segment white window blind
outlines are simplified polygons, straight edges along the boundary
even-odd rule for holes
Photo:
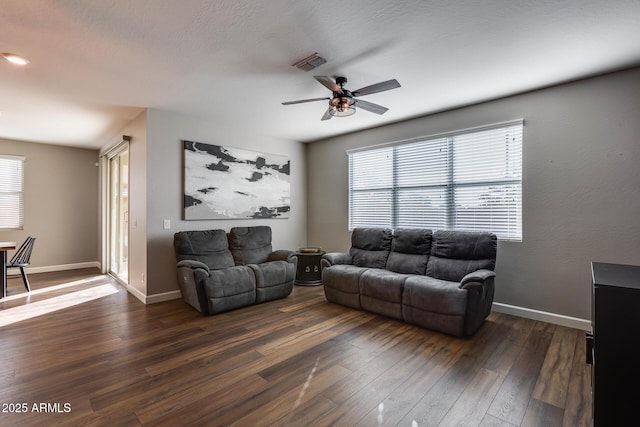
[[[4,155],[0,155],[0,229],[8,230],[13,229],[22,229],[24,218],[24,195],[23,191],[24,173],[24,157]]]
[[[422,228],[477,231],[490,231],[503,239],[521,240],[522,236],[522,146],[523,121],[508,123],[367,149],[349,152],[349,228],[363,227]]]

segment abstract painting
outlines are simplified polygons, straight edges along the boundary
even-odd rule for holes
[[[290,209],[290,161],[287,156],[262,153],[224,146],[207,144],[191,141],[183,141],[184,155],[184,220],[222,219],[275,218],[288,218]]]

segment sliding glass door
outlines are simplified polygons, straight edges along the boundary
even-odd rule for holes
[[[129,154],[128,145],[126,144],[115,152],[109,154],[109,190],[109,205],[108,209],[109,221],[109,257],[108,264],[110,273],[127,284],[128,282],[128,236],[129,190]]]

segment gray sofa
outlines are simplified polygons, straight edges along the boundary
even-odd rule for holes
[[[291,293],[294,284],[297,259],[295,252],[286,250],[272,251],[272,232],[269,226],[257,226],[255,227],[234,227],[227,233],[223,230],[187,231],[179,232],[174,235],[174,249],[177,261],[178,282],[184,301],[203,314],[216,314],[249,305],[286,297]]]
[[[434,231],[423,229],[405,229],[357,228],[352,231],[350,253],[326,253],[321,261],[324,292],[328,301],[357,309],[362,309],[426,328],[457,336],[471,336],[478,330],[490,312],[493,300],[497,239],[493,233],[449,231]]]

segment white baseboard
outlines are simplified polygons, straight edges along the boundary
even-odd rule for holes
[[[31,274],[69,270],[89,268],[96,268],[100,269],[100,263],[96,261],[91,262],[77,263],[72,264],[54,265],[49,266],[33,267],[28,267],[25,269],[27,274]],[[9,274],[20,274],[16,267],[8,269]]]
[[[181,298],[181,292],[178,290],[162,293],[161,294],[147,295],[141,292],[137,289],[131,286],[129,286],[123,283],[129,293],[130,293],[144,304],[152,304]]]
[[[573,328],[586,331],[592,331],[592,326],[590,320],[583,319],[547,312],[499,303],[493,302],[492,311],[513,315],[534,320],[542,321],[550,323]]]
[[[181,298],[182,296],[179,290],[167,292],[164,293],[151,295],[146,297],[146,304],[152,304]]]
[[[112,276],[115,280],[119,282],[127,291],[145,305],[167,301],[181,298],[181,292],[178,290],[162,293],[161,294],[147,295],[136,288],[128,284],[117,277],[116,276]]]
[[[127,289],[127,291],[139,300],[144,304],[147,304],[146,299],[147,301],[147,296],[143,293],[141,292],[137,289],[132,286],[128,285],[122,281],[118,281]]]

